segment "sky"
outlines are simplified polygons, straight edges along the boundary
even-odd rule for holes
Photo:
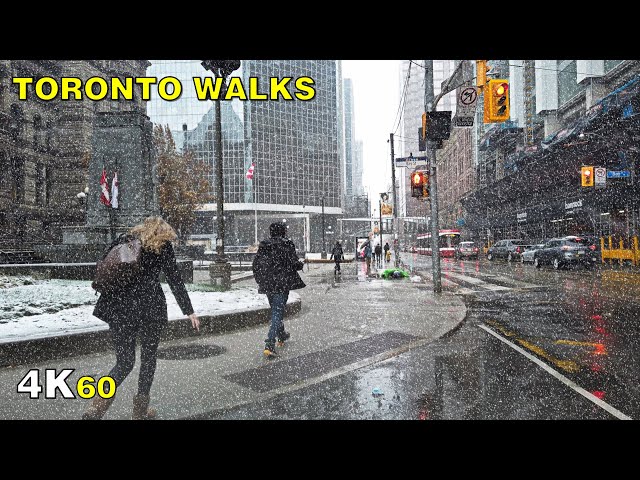
[[[369,186],[371,199],[377,199],[379,193],[387,190],[391,183],[391,168],[390,147],[388,141],[393,129],[399,105],[399,92],[400,60],[342,60],[342,72],[343,78],[352,78],[354,99],[355,140],[363,140],[363,161],[364,165],[363,182],[366,191]],[[396,156],[401,156],[397,151],[400,145],[396,142]]]

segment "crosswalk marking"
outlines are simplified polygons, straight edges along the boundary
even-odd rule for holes
[[[495,292],[510,291],[516,289],[531,289],[541,287],[538,285],[529,283],[499,275],[473,272],[473,276],[465,274],[458,270],[449,269],[442,272],[441,282],[443,286],[455,289],[455,293],[465,295],[491,291]],[[432,276],[427,272],[422,272],[423,276],[429,281]],[[472,285],[470,289],[462,284]],[[511,286],[500,285],[496,283],[507,284]]]

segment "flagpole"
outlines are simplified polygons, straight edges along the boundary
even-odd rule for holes
[[[257,179],[255,176],[255,165],[254,168],[254,178],[253,182],[254,190],[254,228],[255,236],[254,240],[255,244],[258,244],[257,222]]]

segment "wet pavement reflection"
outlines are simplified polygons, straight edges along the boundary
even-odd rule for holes
[[[482,258],[476,261],[442,260],[443,276],[474,292],[464,296],[469,312],[464,325],[456,332],[431,344],[411,350],[393,358],[255,404],[215,413],[214,418],[385,419],[616,419],[614,415],[560,381],[513,348],[488,334],[478,326],[488,327],[510,343],[526,351],[578,386],[631,418],[640,418],[640,366],[637,352],[640,346],[640,274],[634,271],[602,269],[577,269],[557,271],[548,268],[538,269],[526,264],[500,262],[490,263]],[[350,278],[368,281],[363,261],[333,280],[334,287]],[[430,260],[411,256],[413,270],[429,270]],[[447,290],[456,291],[456,285],[448,285]]]

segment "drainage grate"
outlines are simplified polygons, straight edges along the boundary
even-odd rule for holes
[[[158,350],[157,358],[164,360],[186,360],[203,359],[219,355],[227,351],[224,347],[213,345],[178,345],[180,346],[167,347]]]

